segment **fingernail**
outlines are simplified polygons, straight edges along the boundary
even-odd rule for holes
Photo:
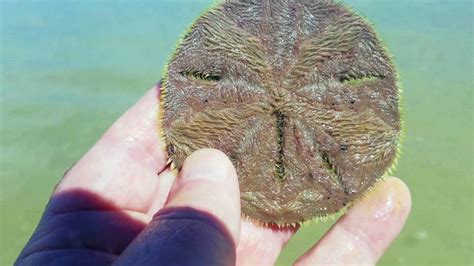
[[[212,214],[225,224],[231,233],[236,243],[240,233],[240,197],[238,179],[234,168],[232,164],[225,154],[215,149],[202,149],[193,153],[185,160],[176,184],[172,190],[164,208],[189,207]]]
[[[367,205],[367,210],[370,212],[373,219],[382,220],[380,221],[390,219],[390,217],[397,216],[397,214],[405,210],[407,206],[405,200],[407,194],[409,198],[409,193],[405,185],[401,182],[396,179],[389,178],[384,182],[378,185],[375,189],[372,200]]]
[[[220,151],[213,149],[201,149],[191,154],[186,160],[181,171],[180,182],[188,182],[192,180],[202,179],[207,180],[218,181],[222,181],[229,177],[232,170],[232,164],[226,155]]]

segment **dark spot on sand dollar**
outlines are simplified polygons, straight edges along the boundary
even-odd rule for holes
[[[179,169],[185,158],[197,149],[208,147],[216,148],[228,154],[236,167],[240,183],[242,210],[248,216],[264,222],[283,224],[296,223],[334,213],[361,196],[393,164],[397,150],[400,125],[396,76],[391,62],[370,25],[343,6],[332,1],[315,0],[299,1],[226,1],[211,9],[195,22],[178,47],[169,64],[163,87],[163,114],[162,127],[170,158]]]

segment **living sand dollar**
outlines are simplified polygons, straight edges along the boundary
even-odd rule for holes
[[[394,164],[400,131],[400,121],[396,75],[390,59],[371,26],[363,19],[341,4],[323,0],[229,0],[215,6],[198,18],[183,38],[169,63],[162,89],[162,133],[166,142],[168,155],[178,170],[187,156],[197,149],[208,147],[216,148],[227,154],[236,167],[240,185],[242,210],[245,216],[265,223],[292,224],[336,213],[352,203],[372,186]]]

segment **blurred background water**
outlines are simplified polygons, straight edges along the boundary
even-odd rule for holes
[[[64,1],[0,0],[1,17],[0,68],[1,103],[0,202],[0,265],[10,265],[33,231],[54,186],[68,167],[81,157],[112,122],[162,77],[166,61],[183,32],[212,1]],[[403,86],[406,130],[402,156],[395,174],[403,179],[411,189],[413,200],[413,209],[406,226],[401,234],[381,260],[380,265],[403,265],[426,264],[460,265],[473,264],[473,8],[471,0],[358,0],[344,1],[372,21],[394,57]],[[278,260],[278,265],[287,265],[308,248],[334,221],[307,225],[301,229]]]

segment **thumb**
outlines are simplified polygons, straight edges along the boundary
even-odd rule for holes
[[[219,151],[211,149],[203,149],[195,152],[186,159],[177,182],[168,199],[163,209],[158,212],[147,226],[117,259],[116,263],[120,265],[171,265],[235,265],[235,251],[240,233],[240,202],[238,182],[234,167],[226,155]]]

